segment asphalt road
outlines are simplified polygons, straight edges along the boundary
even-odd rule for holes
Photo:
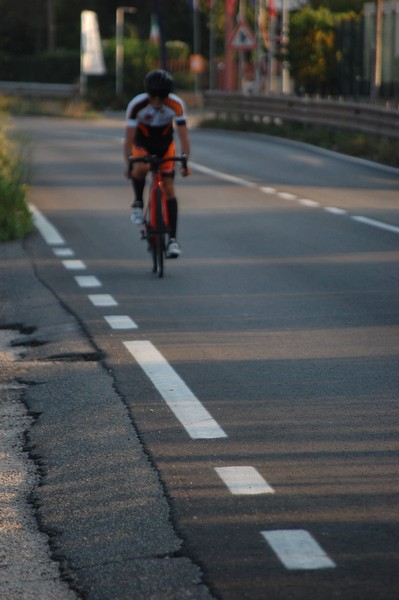
[[[24,244],[37,278],[63,315],[61,325],[44,301],[31,312],[26,344],[33,382],[24,399],[37,420],[30,434],[31,453],[43,466],[43,484],[35,494],[41,525],[51,535],[53,550],[73,588],[91,598],[198,598],[294,600],[393,600],[399,597],[398,545],[399,249],[399,172],[295,144],[259,136],[192,130],[193,175],[177,181],[181,210],[178,236],[184,252],[180,259],[167,262],[163,280],[151,275],[149,255],[129,219],[131,192],[122,175],[122,120],[83,122],[39,118],[18,120],[18,128],[29,133],[34,167],[31,201],[62,238],[54,240],[34,234]]]

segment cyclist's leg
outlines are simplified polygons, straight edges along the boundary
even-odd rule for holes
[[[175,173],[173,160],[170,162],[166,162],[162,164],[161,169],[167,201],[169,221],[169,235],[170,239],[167,251],[167,257],[176,257],[182,253],[176,240],[178,213],[178,205],[174,187],[174,177]],[[175,145],[173,141],[164,156],[164,158],[175,156]]]
[[[145,185],[146,176],[149,169],[148,165],[141,163],[136,163],[133,165],[132,176],[132,183],[134,194],[134,201],[132,205],[133,210],[132,219],[135,224],[140,225],[143,219],[143,196]],[[147,156],[148,152],[144,148],[133,146],[132,153],[133,158]]]

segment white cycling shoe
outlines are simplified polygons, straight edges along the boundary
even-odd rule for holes
[[[132,221],[135,225],[140,226],[143,222],[143,208],[138,206],[134,207],[133,208],[131,218]]]
[[[166,258],[176,258],[181,254],[181,250],[177,242],[173,237],[169,241],[166,251]]]

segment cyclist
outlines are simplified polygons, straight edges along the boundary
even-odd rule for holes
[[[182,153],[188,157],[190,148],[186,117],[185,106],[181,98],[172,93],[173,81],[172,77],[166,70],[153,70],[148,73],[144,80],[144,86],[145,92],[138,95],[129,102],[126,113],[126,125],[124,151],[126,166],[125,176],[132,180],[135,198],[133,205],[132,220],[139,226],[143,220],[143,194],[146,176],[149,170],[149,165],[142,163],[135,163],[131,172],[129,172],[129,156],[138,157],[149,155],[155,155],[166,158],[175,155],[174,130],[172,123],[176,123]],[[180,256],[181,251],[176,239],[178,208],[174,187],[174,162],[162,163],[161,170],[167,199],[170,231],[170,237],[166,255],[169,258]],[[182,176],[188,176],[188,169],[182,169]]]

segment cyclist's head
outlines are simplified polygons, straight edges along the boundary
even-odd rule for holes
[[[149,72],[146,76],[144,80],[144,86],[145,90],[150,96],[154,97],[158,97],[164,99],[171,93],[173,84],[173,80],[171,75],[167,71],[163,70],[154,70]]]

